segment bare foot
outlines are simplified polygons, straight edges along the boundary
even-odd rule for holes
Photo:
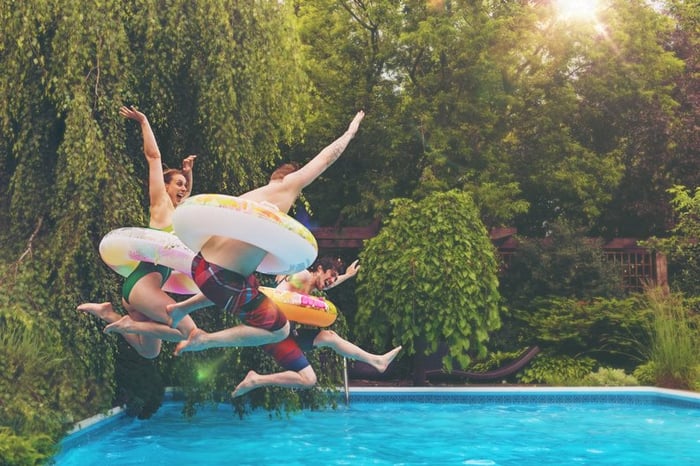
[[[122,318],[122,316],[115,312],[110,302],[106,302],[102,303],[84,303],[78,306],[77,305],[77,310],[94,316],[111,324],[112,323]]]
[[[182,319],[188,315],[182,308],[178,307],[178,303],[173,303],[166,306],[166,312],[170,319],[168,325],[173,328],[177,328]]]
[[[373,365],[380,373],[384,373],[388,367],[400,351],[402,348],[402,346],[399,346],[379,357],[377,361]]]
[[[190,333],[187,339],[177,344],[174,353],[175,356],[179,356],[181,352],[201,351],[209,348],[206,339],[208,333],[198,328],[194,328]]]
[[[232,393],[232,397],[235,398],[243,395],[256,388],[257,388],[257,384],[256,379],[260,376],[254,370],[250,370],[244,379],[244,380],[239,383],[236,388]]]
[[[111,333],[127,334],[131,333],[132,325],[134,322],[131,318],[127,315],[114,322],[106,326],[103,331],[108,334]]]

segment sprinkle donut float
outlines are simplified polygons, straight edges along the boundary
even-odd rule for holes
[[[258,272],[268,274],[291,274],[307,268],[316,258],[318,251],[316,239],[309,230],[296,220],[281,211],[275,205],[219,194],[200,194],[188,198],[178,206],[173,215],[173,225],[178,237],[192,250],[198,251],[211,236],[221,236],[243,241],[264,250],[267,254],[257,269]]]
[[[147,262],[168,267],[174,270],[161,288],[165,291],[180,294],[194,294],[198,292],[198,288],[190,276],[189,270],[194,254],[178,237],[171,233],[148,228],[132,227],[114,229],[104,236],[99,246],[99,251],[103,260],[109,267],[120,275],[126,277],[136,268],[139,262]]]
[[[306,295],[294,292],[261,286],[259,290],[274,302],[285,315],[288,320],[303,324],[311,325],[321,327],[327,327],[334,323],[338,315],[337,307],[331,302],[321,297]]]

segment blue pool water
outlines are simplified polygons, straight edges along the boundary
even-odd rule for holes
[[[373,392],[352,394],[350,405],[333,410],[299,412],[283,418],[271,418],[263,411],[239,421],[227,404],[200,410],[194,419],[183,418],[179,403],[166,403],[151,420],[141,421],[123,418],[65,440],[63,450],[55,459],[57,465],[134,465],[138,464],[175,465],[195,464],[204,465],[236,464],[241,465],[436,465],[440,464],[495,465],[551,464],[670,465],[698,464],[700,460],[700,401],[650,392],[572,392],[560,393],[529,391],[513,393],[484,391],[420,392]]]

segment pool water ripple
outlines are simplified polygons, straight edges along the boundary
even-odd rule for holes
[[[228,405],[202,409],[193,420],[182,418],[180,404],[168,403],[149,421],[123,420],[68,444],[55,461],[60,466],[153,464],[170,466],[183,464],[292,465],[449,465],[547,465],[551,464],[670,465],[697,464],[700,453],[700,409],[666,404],[576,403],[480,404],[466,403],[359,402],[335,410],[305,411],[271,420],[266,412],[258,412],[240,421]]]

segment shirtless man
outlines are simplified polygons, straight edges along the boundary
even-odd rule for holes
[[[327,347],[344,357],[371,365],[381,373],[384,373],[403,347],[399,346],[384,354],[372,354],[343,338],[332,330],[313,328],[299,328],[291,331],[289,336],[281,342],[263,345],[263,349],[277,361],[285,370],[281,372],[269,374],[260,374],[251,369],[231,395],[237,397],[257,388],[268,386],[277,386],[291,388],[312,388],[317,382],[317,377],[304,352],[321,347]],[[320,257],[308,269],[283,278],[278,284],[277,289],[304,294],[310,294],[317,290],[327,290],[355,276],[360,268],[355,260],[346,270],[344,274],[339,275],[342,264],[341,260],[328,257]]]
[[[202,247],[192,263],[192,275],[201,292],[187,300],[167,306],[172,320],[171,326],[176,327],[182,319],[194,310],[214,304],[224,310],[234,313],[242,320],[243,324],[210,334],[196,327],[186,340],[179,343],[174,351],[176,355],[188,351],[199,351],[216,347],[257,346],[281,341],[289,335],[290,324],[272,301],[259,291],[254,273],[267,253],[264,249],[228,237],[212,236]],[[303,189],[310,184],[338,159],[357,132],[365,112],[359,111],[345,133],[324,149],[304,166],[298,169],[295,165],[286,164],[274,171],[268,184],[239,196],[243,199],[273,204],[282,212],[287,213]]]

